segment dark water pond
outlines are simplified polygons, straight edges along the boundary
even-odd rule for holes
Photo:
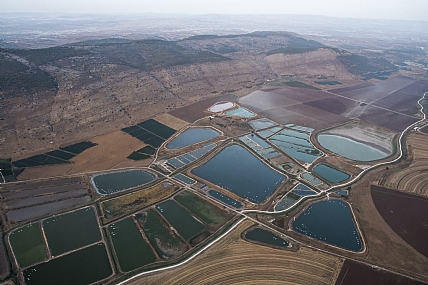
[[[244,148],[238,145],[232,145],[225,148],[210,160],[206,163],[192,170],[193,174],[202,178],[210,182],[226,189],[254,203],[262,203],[267,197],[271,195],[285,178],[285,176],[273,170]]]
[[[204,141],[220,136],[219,132],[213,129],[209,128],[191,128],[189,129],[188,129],[182,133],[168,144],[165,148],[172,149],[178,149],[184,147]]]
[[[141,186],[150,182],[154,180],[156,177],[153,173],[143,170],[133,169],[135,170],[127,170],[116,172],[107,173],[94,176],[91,178],[95,187],[97,192],[101,194],[109,194]]]
[[[350,175],[346,173],[336,169],[324,164],[319,164],[313,168],[313,172],[315,173],[329,182],[335,184],[337,184],[346,180],[350,178]]]
[[[254,228],[246,233],[245,236],[247,239],[277,246],[284,247],[288,247],[289,243],[278,236],[268,231],[264,230],[260,228]]]
[[[342,248],[353,251],[362,251],[362,243],[354,222],[352,213],[349,206],[346,202],[338,200],[327,200],[312,204],[301,214],[296,219],[291,226],[295,231],[326,243]]]

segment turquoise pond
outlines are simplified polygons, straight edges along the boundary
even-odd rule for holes
[[[193,174],[234,193],[241,197],[245,198],[254,203],[262,203],[266,198],[272,194],[286,177],[270,168],[242,146],[236,145],[230,145],[222,150],[206,163],[192,170]]]
[[[319,176],[324,179],[331,183],[336,184],[337,184],[346,180],[350,178],[350,175],[346,173],[336,169],[324,164],[318,164],[318,165],[314,167],[312,171]]]
[[[171,142],[167,144],[166,148],[171,149],[178,149],[191,145],[208,140],[212,139],[221,135],[219,132],[213,129],[209,128],[191,128],[186,130],[174,139]]]
[[[327,200],[311,204],[305,211],[296,218],[292,225],[293,230],[299,233],[318,240],[328,244],[352,251],[362,251],[362,243],[358,232],[348,203],[338,200],[332,199],[334,200]]]
[[[358,142],[351,139],[336,135],[325,134],[321,134],[317,136],[318,143],[323,147],[339,155],[352,160],[359,161],[372,161],[382,159],[390,155],[390,154],[382,151],[370,146],[363,143]]]
[[[235,109],[225,112],[225,114],[232,116],[240,117],[245,118],[250,118],[255,116],[256,115],[252,112],[244,108],[240,107],[240,108]]]
[[[266,118],[260,118],[262,119],[253,120],[248,123],[256,130],[259,130],[271,127],[278,125],[277,123],[273,121]]]
[[[109,194],[126,190],[141,186],[153,181],[156,177],[153,173],[143,170],[136,169],[134,170],[126,170],[96,175],[91,178],[97,192],[101,194]]]

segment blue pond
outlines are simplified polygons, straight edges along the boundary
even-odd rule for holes
[[[184,147],[204,141],[220,136],[219,132],[213,129],[209,128],[191,128],[189,129],[188,129],[182,133],[167,145],[166,148],[171,149],[178,149]]]
[[[350,178],[350,175],[346,173],[336,169],[324,164],[319,164],[313,168],[313,172],[315,173],[329,182],[335,184],[339,183],[346,180]]]
[[[214,198],[227,204],[238,209],[242,207],[243,205],[239,202],[234,199],[215,190],[209,190],[208,192],[210,196],[214,197]]]
[[[192,173],[208,181],[232,192],[254,203],[260,203],[270,196],[285,178],[285,176],[271,169],[252,154],[244,148],[238,145],[232,145],[225,148],[210,160],[206,163],[192,170]]]
[[[293,230],[300,233],[334,246],[353,251],[362,251],[362,242],[355,225],[351,211],[348,204],[346,202],[338,200],[327,200],[312,204],[301,214],[297,218],[292,225]]]
[[[313,195],[317,194],[317,192],[311,189],[305,185],[301,183],[299,183],[293,188],[292,192],[300,196],[304,196]]]

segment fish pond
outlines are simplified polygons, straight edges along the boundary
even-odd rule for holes
[[[205,225],[198,221],[176,202],[172,200],[168,200],[156,205],[156,208],[165,218],[177,231],[185,240],[189,240],[205,229]]]
[[[140,231],[132,218],[127,218],[108,226],[108,229],[120,267],[123,272],[127,272],[151,263],[157,260],[149,245],[144,239]]]
[[[295,159],[296,159],[305,163],[311,163],[323,154],[314,147],[310,141],[310,133],[301,130],[285,128],[281,131],[270,137],[270,142],[274,144],[284,152]],[[303,127],[305,131],[307,129]]]
[[[259,130],[268,128],[279,125],[275,122],[266,118],[260,118],[262,119],[258,119],[250,121],[249,124],[254,128],[252,129]]]
[[[275,246],[284,247],[288,247],[289,243],[285,240],[278,236],[270,232],[260,228],[255,228],[245,233],[245,238],[254,241]]]
[[[101,234],[95,213],[93,207],[83,209],[70,213],[53,217],[43,221],[43,227],[52,256],[56,256],[66,252],[68,252],[86,245],[92,244],[101,240]]]
[[[191,145],[211,139],[212,139],[221,135],[219,132],[213,129],[209,128],[191,128],[186,130],[169,143],[167,144],[166,148],[171,149],[178,149]]]
[[[239,202],[232,198],[215,190],[212,190],[212,189],[208,191],[208,194],[218,200],[228,205],[238,209],[243,207],[243,205]]]
[[[319,176],[329,182],[333,184],[336,184],[344,181],[350,178],[350,175],[346,173],[329,166],[324,164],[319,164],[313,168],[312,171]]]
[[[346,202],[334,199],[332,200],[327,200],[311,204],[307,209],[296,218],[292,225],[293,230],[299,233],[337,247],[352,251],[362,251],[362,243],[349,206]]]
[[[37,285],[41,284],[46,285],[66,285],[89,284],[108,278],[113,274],[104,243],[100,243],[66,255],[53,259],[48,262],[39,264],[23,271],[24,278],[27,285]]]
[[[339,155],[352,160],[357,161],[372,161],[382,159],[390,155],[390,154],[382,151],[370,146],[360,142],[347,138],[337,135],[323,134],[319,134],[317,137],[319,144],[323,147]]]
[[[234,193],[241,197],[245,198],[254,203],[261,203],[276,190],[279,185],[285,180],[285,176],[275,171],[262,162],[256,157],[243,147],[238,145],[230,145],[225,148],[206,163],[192,170],[193,174]]]
[[[317,192],[311,189],[305,185],[301,183],[299,183],[293,188],[292,192],[300,196],[304,196],[315,195],[317,194]]]
[[[304,180],[305,178],[305,180],[313,185],[319,185],[323,183],[321,180],[313,176],[312,174],[308,173],[304,173],[301,175]]]
[[[104,195],[122,191],[134,188],[140,186],[144,185],[154,180],[157,176],[152,173],[145,170],[133,169],[135,170],[127,170],[115,172],[111,172],[97,175],[91,177],[92,182],[95,188],[98,193]]]
[[[43,238],[41,229],[39,223],[34,223],[16,230],[10,234],[9,239],[11,245],[16,259],[20,267],[26,267],[37,262],[47,259],[47,248],[45,242]]]
[[[244,118],[250,118],[255,116],[256,115],[252,112],[244,108],[240,107],[240,108],[235,109],[225,112],[225,114],[232,116]]]

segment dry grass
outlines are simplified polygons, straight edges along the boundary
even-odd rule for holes
[[[108,200],[100,203],[102,211],[104,215],[105,221],[111,220],[115,218],[119,217],[127,213],[131,213],[148,206],[153,204],[161,200],[170,196],[180,188],[176,186],[169,183],[162,182],[154,186],[144,189],[136,191],[132,193]],[[108,211],[109,215],[106,215],[106,211]]]
[[[275,249],[248,242],[240,238],[240,233],[253,224],[247,220],[216,244],[190,262],[173,270],[169,270],[150,276],[143,277],[129,284],[135,285],[140,284],[262,284],[333,284],[343,262],[338,258],[302,247],[298,252]]]
[[[176,130],[179,130],[189,124],[189,123],[171,115],[167,113],[164,113],[153,118],[157,121],[167,126]]]

